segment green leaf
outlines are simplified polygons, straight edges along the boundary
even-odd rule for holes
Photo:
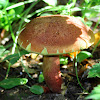
[[[29,1],[25,1],[14,4],[6,8],[6,10],[10,10],[11,9],[16,8],[23,5],[34,2],[36,0],[27,0]]]
[[[5,46],[0,45],[0,56],[6,49],[3,47]]]
[[[89,0],[85,0],[86,3],[89,3],[91,1]]]
[[[11,58],[19,57],[19,54],[15,54],[17,53],[9,55],[3,59],[3,61],[13,59]]]
[[[0,57],[1,58],[8,54],[10,51],[7,50],[1,54]]]
[[[81,11],[82,9],[79,7],[76,7],[69,9],[73,12],[77,11]]]
[[[15,10],[14,9],[10,9],[7,14],[8,19],[6,20],[10,20],[8,21],[11,23],[16,19],[15,14]],[[9,23],[7,23],[8,24],[9,26]]]
[[[97,16],[100,11],[99,7],[100,9],[100,5],[96,5],[98,6],[88,7],[90,8],[86,7],[83,7],[82,10],[82,14],[88,19],[95,17],[97,17]]]
[[[18,56],[19,57],[15,57],[11,59],[10,58],[10,63],[13,65],[14,64],[18,61],[20,57]]]
[[[42,72],[41,74],[40,74],[38,79],[39,83],[42,83],[44,81],[44,77]]]
[[[43,13],[39,16],[43,16],[54,15],[52,13]]]
[[[54,6],[58,5],[57,4],[57,0],[42,0],[49,5]]]
[[[38,15],[38,16],[45,12],[48,12],[49,10],[50,13],[56,11],[54,12],[60,13],[64,10],[66,10],[66,13],[68,8],[65,4],[65,7],[64,5],[60,5],[58,6],[53,7],[51,6],[47,6],[43,8],[39,9],[32,13],[33,14],[27,15],[30,17],[31,15],[31,17],[37,13]]]
[[[60,57],[60,64],[65,64],[63,65],[68,64],[68,57]]]
[[[100,85],[99,85],[92,90],[92,92],[84,99],[86,99],[99,100],[100,100]]]
[[[20,6],[19,6],[15,8],[14,9],[16,14],[20,14],[24,9],[24,5]]]
[[[0,45],[0,58],[5,57],[3,56],[9,53],[9,52],[10,51],[6,50],[4,46]]]
[[[38,85],[32,85],[34,86],[30,87],[30,91],[35,94],[39,94],[39,95],[43,93],[44,91],[42,87]]]
[[[90,28],[93,23],[92,21],[87,21],[86,24],[86,26],[87,24]]]
[[[4,88],[5,89],[10,89],[14,87],[19,85],[23,85],[27,83],[28,81],[28,79],[24,78],[7,78],[9,79],[4,79],[4,80],[0,82],[0,87]]]
[[[100,62],[98,63],[97,63],[94,65],[93,65],[88,74],[88,77],[99,77],[100,79]]]
[[[8,0],[0,0],[0,3],[1,7],[5,7],[5,4],[7,7],[10,3],[9,4]]]
[[[21,56],[29,53],[30,52],[28,52],[25,50],[21,51],[21,52],[10,55],[9,55],[3,59],[3,61],[8,60],[9,60],[9,61],[12,65],[18,61]]]
[[[81,62],[86,59],[93,56],[92,55],[90,52],[85,51],[81,51],[77,56],[77,57],[76,61],[79,62]]]

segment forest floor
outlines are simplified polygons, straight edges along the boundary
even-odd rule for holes
[[[30,92],[28,88],[24,86],[18,86],[11,89],[5,90],[1,88],[0,89],[0,100],[84,100],[84,99],[87,95],[87,93],[82,89],[78,83],[76,76],[76,75],[73,70],[73,63],[69,58],[67,66],[67,69],[65,65],[61,65],[61,69],[63,81],[63,86],[62,93],[60,94],[50,92],[46,93],[44,93],[41,95],[36,95]],[[44,86],[46,86],[45,82],[39,83],[38,82],[38,76],[40,72],[42,72],[41,68],[41,64],[38,64],[43,61],[42,57],[40,54],[37,58],[37,60],[32,59],[30,55],[26,55],[22,57],[24,58],[23,62],[25,63],[26,66],[28,63],[29,68],[28,69],[29,73],[34,77],[34,80],[30,79],[26,72],[24,70],[21,66],[19,62],[16,63],[10,68],[9,77],[18,77],[27,78],[29,80],[28,83],[29,86],[33,84],[38,84]],[[97,78],[87,78],[88,73],[86,73],[90,70],[88,68],[82,72],[81,73],[79,76],[79,79],[81,84],[86,91],[90,92],[93,88],[95,86],[100,83],[100,80]],[[87,60],[82,62],[83,65],[86,66],[86,64],[90,64],[93,65],[99,62],[100,62],[100,47],[98,47],[94,53],[92,58],[87,59]],[[1,62],[0,65],[0,81],[5,78],[5,77],[7,70],[7,62]],[[90,51],[91,52],[90,48],[86,51]],[[19,64],[19,67],[14,67],[17,66],[18,66]],[[91,67],[90,65],[89,67]],[[31,74],[32,73],[34,74]]]

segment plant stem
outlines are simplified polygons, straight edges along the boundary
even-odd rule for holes
[[[77,66],[77,62],[75,62],[75,67],[76,71],[75,69],[76,73],[76,76],[78,83],[82,89],[86,92],[87,92],[83,87],[80,82],[79,78],[78,77]]]

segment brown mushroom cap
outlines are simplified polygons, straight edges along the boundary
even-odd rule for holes
[[[53,15],[51,16],[47,16],[34,18],[31,22],[26,25],[25,29],[21,32],[19,36],[18,43],[25,49],[29,50],[29,51],[45,55],[54,55],[63,54],[76,51],[77,50],[83,49],[87,48],[93,44],[94,40],[94,35],[90,28],[88,28],[78,19],[77,18],[65,15]]]

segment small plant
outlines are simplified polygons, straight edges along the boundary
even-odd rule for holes
[[[88,74],[89,79],[90,78],[94,77],[93,78],[99,77],[97,78],[100,78],[100,62],[98,63],[97,63],[91,67],[94,67],[92,68],[91,68]],[[95,87],[94,88],[92,91],[86,98],[87,99],[100,100],[100,85],[99,85]]]
[[[90,78],[95,77],[93,78],[97,77],[100,78],[100,62],[98,63],[97,63],[94,65],[93,65],[88,74],[89,79]]]
[[[28,81],[28,79],[24,78],[7,78],[9,79],[5,79],[1,81],[0,82],[0,87],[4,88],[5,89],[10,89],[14,87],[19,85],[23,85],[27,83]]]
[[[21,13],[22,13],[24,9],[24,5],[19,5],[15,6],[15,3],[8,2],[10,1],[8,0],[1,0],[0,5],[0,28],[5,29],[7,31],[9,31],[10,27],[11,24],[15,21],[16,21],[21,18]],[[13,9],[12,7],[13,5]]]
[[[99,100],[100,100],[100,85],[99,85],[95,87],[94,88],[92,91],[85,99],[86,99]]]
[[[40,95],[41,94],[45,91],[44,90],[41,86],[37,85],[34,85],[30,87],[26,85],[28,81],[28,79],[26,78],[8,78],[6,79],[5,79],[1,81],[0,82],[0,87],[4,88],[5,89],[10,89],[16,86],[23,85],[25,85],[28,89],[29,87],[29,89],[32,93]]]

